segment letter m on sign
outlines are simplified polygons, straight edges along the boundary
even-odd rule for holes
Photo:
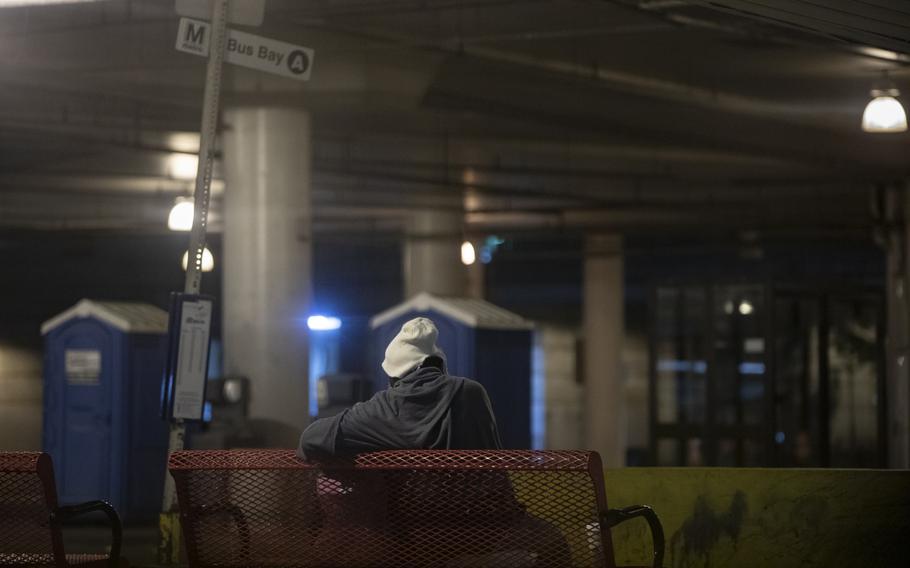
[[[186,29],[186,33],[183,40],[188,43],[203,44],[205,40],[206,26],[199,26],[191,21]]]
[[[181,18],[178,30],[176,45],[177,50],[204,56],[208,55],[209,49],[210,26],[207,22],[186,18]]]

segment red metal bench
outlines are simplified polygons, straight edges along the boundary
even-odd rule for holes
[[[115,567],[119,565],[122,530],[119,516],[109,504],[102,501],[96,501],[70,506],[58,506],[52,461],[48,454],[37,452],[0,453],[0,567],[56,567],[79,566],[85,568]],[[94,511],[100,511],[107,515],[112,527],[112,542],[110,554],[99,555],[79,554],[65,554],[62,541],[61,524],[68,519]]]
[[[401,567],[415,566],[614,567],[610,526],[639,515],[648,520],[654,541],[654,565],[661,566],[664,546],[662,529],[654,512],[644,506],[607,510],[601,462],[597,453],[577,451],[382,451],[312,464],[301,461],[290,450],[237,450],[229,451],[180,451],[171,455],[169,469],[175,480],[190,567],[307,567],[314,566]]]

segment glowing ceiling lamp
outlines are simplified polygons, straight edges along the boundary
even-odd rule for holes
[[[894,133],[907,131],[907,117],[903,107],[897,98],[901,93],[885,74],[880,85],[872,89],[870,94],[873,98],[867,105],[863,114],[862,123],[862,129],[867,132],[878,133]]]
[[[184,198],[179,198],[171,210],[168,217],[168,228],[173,231],[191,231],[194,218],[194,203],[192,199]]]
[[[464,265],[472,265],[476,260],[476,254],[475,249],[473,245],[470,241],[465,241],[461,247],[461,260]]]
[[[214,268],[214,259],[212,254],[208,248],[204,248],[202,258],[202,268],[201,266],[203,272],[211,272]],[[184,253],[182,260],[182,266],[184,271],[186,271],[188,266],[188,251]]]
[[[744,300],[739,305],[738,310],[740,314],[746,316],[751,315],[754,311],[754,307],[752,303],[748,301]]]

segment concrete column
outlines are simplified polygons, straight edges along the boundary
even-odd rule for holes
[[[904,188],[894,188],[887,193],[889,226],[894,227],[887,236],[887,307],[886,370],[887,374],[886,393],[887,431],[882,434],[888,437],[888,467],[907,469],[910,465],[910,303],[908,299],[910,276],[907,253],[910,248],[910,200]]]
[[[252,388],[250,414],[267,425],[259,434],[271,445],[294,444],[301,428],[308,423],[307,331],[305,322],[311,296],[310,120],[306,112],[296,109],[251,107],[230,109],[225,114],[226,127],[224,153],[226,172],[224,235],[224,276],[223,295],[225,369],[227,373],[249,376]]]
[[[461,251],[463,224],[463,214],[459,211],[421,210],[414,212],[408,222],[403,253],[403,266],[405,286],[405,298],[410,298],[419,293],[424,292],[440,296],[465,296],[467,281],[467,273],[465,265],[461,261]]]
[[[535,409],[538,413],[543,411],[544,419],[544,439],[540,447],[547,449],[583,449],[587,446],[584,437],[584,389],[577,379],[578,362],[577,357],[578,334],[573,330],[559,328],[554,326],[542,325],[534,332],[535,355],[542,360],[535,360],[535,381],[543,396],[538,402],[544,407]]]
[[[583,316],[586,446],[599,452],[605,467],[622,467],[625,463],[626,436],[624,411],[626,394],[621,359],[624,336],[624,292],[622,242],[621,237],[612,235],[588,235],[585,246]]]

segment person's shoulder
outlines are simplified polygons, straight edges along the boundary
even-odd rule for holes
[[[463,396],[470,397],[486,397],[487,395],[486,391],[482,384],[475,380],[461,377],[456,378],[463,382],[461,388]]]
[[[367,401],[361,401],[354,404],[348,409],[353,416],[376,408],[381,406],[384,407],[389,404],[388,400],[390,395],[389,389],[385,389],[375,392]]]

